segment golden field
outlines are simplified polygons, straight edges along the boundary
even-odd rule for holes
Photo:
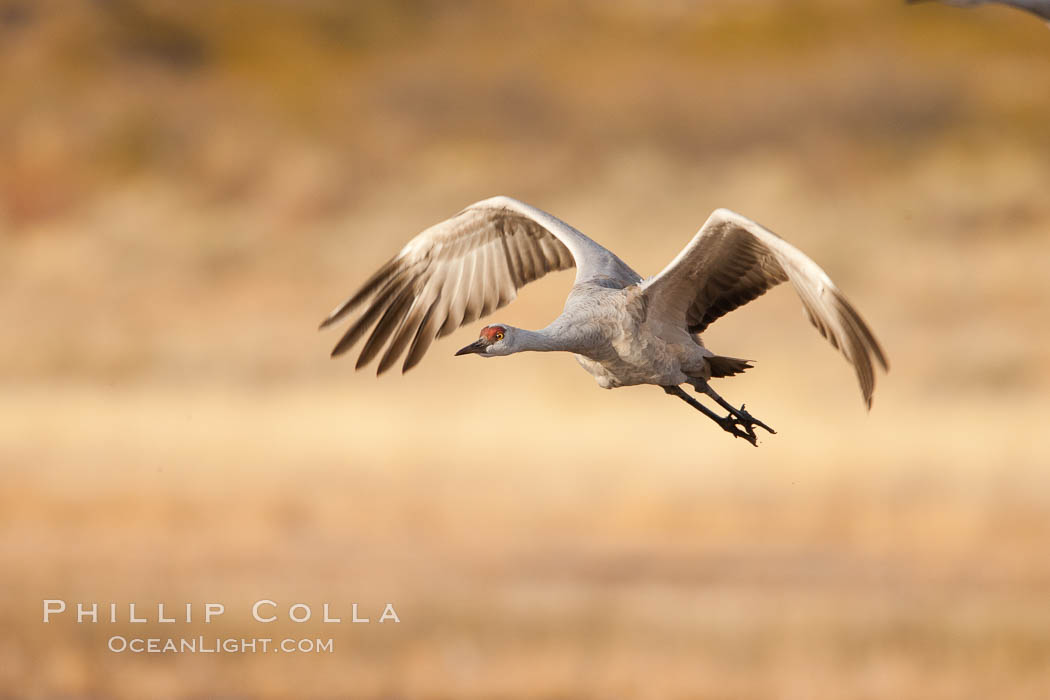
[[[257,2],[7,2],[0,3],[0,318],[0,698],[138,698],[1044,698],[1050,683],[1050,334],[1050,157],[1050,31],[1035,19],[1001,7],[971,11],[879,1],[601,3]],[[568,220],[648,275],[661,270],[717,206],[730,207],[769,226],[821,262],[873,326],[892,362],[866,414],[849,367],[810,327],[790,289],[778,289],[713,326],[704,339],[717,352],[755,359],[755,369],[716,388],[779,431],[752,448],[654,387],[604,392],[568,357],[535,354],[488,362],[451,355],[475,337],[482,321],[436,343],[417,370],[380,379],[327,356],[339,332],[316,333],[316,323],[415,232],[491,194],[514,195]],[[131,654],[106,651],[112,635],[333,638],[332,654]],[[43,625],[43,599],[152,606],[224,602],[228,611],[215,623],[75,623],[70,614]],[[541,327],[559,311],[572,274],[559,273],[532,285],[488,320]],[[283,610],[297,602],[343,614],[344,624],[290,623]],[[253,623],[248,610],[260,598],[280,602],[280,622]],[[400,623],[376,623],[385,602],[395,604]],[[347,623],[354,602],[373,623]]]

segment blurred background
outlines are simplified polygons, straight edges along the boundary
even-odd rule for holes
[[[0,520],[0,696],[53,698],[310,697],[397,698],[1042,698],[1050,685],[1050,446],[1050,283],[1050,29],[1032,16],[995,6],[972,11],[886,0],[759,0],[559,2],[299,1],[0,0]],[[719,353],[754,359],[755,369],[716,388],[780,431],[752,448],[655,388],[603,391],[567,356],[532,354],[494,362],[451,357],[485,322],[436,343],[417,370],[381,378],[327,357],[340,332],[317,333],[318,321],[418,231],[491,194],[512,195],[554,213],[612,248],[643,274],[655,274],[684,246],[714,207],[730,207],[771,227],[824,265],[874,328],[892,361],[866,414],[850,367],[810,328],[792,291],[782,287],[711,327],[704,340]],[[228,613],[214,625],[41,624],[41,599],[155,604],[225,602]],[[334,654],[128,655],[105,650],[112,634],[155,636],[333,637]],[[393,601],[401,624],[257,625],[247,615],[257,598],[377,613]],[[561,272],[531,286],[490,320],[539,327],[557,315],[573,274]]]

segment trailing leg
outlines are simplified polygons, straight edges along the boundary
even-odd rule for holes
[[[737,437],[743,438],[751,444],[757,446],[757,439],[753,429],[746,426],[745,422],[732,414],[725,416],[720,416],[683,391],[678,385],[662,386],[666,393],[680,398],[694,408],[698,410],[711,419],[726,431]]]
[[[738,419],[738,423],[748,432],[753,435],[754,433],[754,426],[758,426],[774,435],[776,431],[761,421],[753,417],[750,413],[745,410],[743,403],[739,409],[733,406],[710,387],[710,386],[705,380],[696,380],[693,385],[697,390],[709,396],[732,415]]]

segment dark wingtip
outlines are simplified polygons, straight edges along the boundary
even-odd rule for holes
[[[345,335],[333,348],[330,354],[330,357],[335,358],[344,354],[354,344],[347,341],[347,337]]]
[[[875,352],[876,358],[882,368],[884,372],[888,372],[890,368],[889,362],[885,355],[885,354],[881,347],[876,342],[875,347]]]

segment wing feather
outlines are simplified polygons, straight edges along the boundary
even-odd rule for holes
[[[432,303],[423,320],[418,331],[415,335],[402,368],[403,373],[414,367],[422,358],[437,335],[443,320],[435,311],[439,307],[440,297]]]
[[[341,354],[357,342],[364,333],[387,308],[394,297],[403,287],[403,280],[406,270],[401,270],[394,275],[376,295],[375,299],[363,315],[350,326],[332,351],[333,356]],[[349,311],[345,306],[337,311],[339,318]]]
[[[370,362],[379,352],[403,319],[412,301],[411,289],[406,286],[388,306],[366,342],[356,363],[356,368],[359,369]]]
[[[472,259],[465,261],[459,261],[453,266],[452,273],[455,279],[451,286],[451,293],[447,300],[447,318],[437,337],[444,337],[460,327],[464,322],[464,316],[467,300],[470,290],[473,263]]]

